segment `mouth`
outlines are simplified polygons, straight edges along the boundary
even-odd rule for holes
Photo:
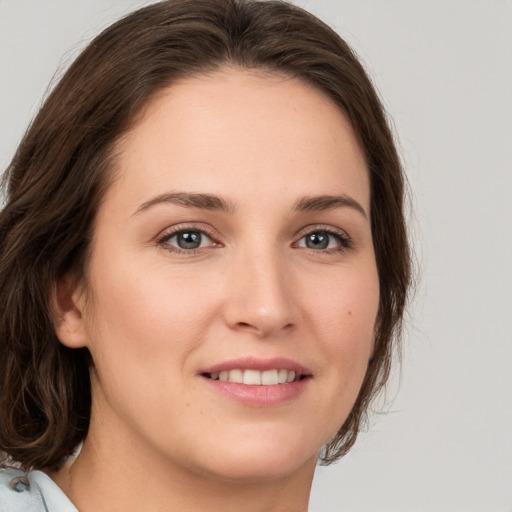
[[[297,400],[309,388],[313,375],[310,370],[294,361],[286,358],[263,358],[246,357],[223,362],[201,370],[199,374],[213,391],[243,406],[260,408],[275,407]]]
[[[282,369],[274,369],[264,370],[235,368],[230,370],[225,370],[217,372],[208,372],[201,374],[206,378],[219,381],[240,384],[244,384],[250,386],[271,386],[288,384],[300,381],[310,377],[310,375],[292,370]]]

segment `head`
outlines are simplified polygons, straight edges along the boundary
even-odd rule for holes
[[[94,250],[94,237],[101,205],[123,173],[118,157],[132,133],[166,92],[195,80],[214,80],[231,68],[268,80],[292,80],[312,90],[336,108],[345,119],[364,160],[369,189],[369,219],[378,280],[378,305],[372,328],[374,334],[372,354],[355,402],[322,452],[322,462],[331,463],[350,450],[365,419],[371,401],[386,382],[406,300],[410,265],[403,207],[404,184],[400,163],[382,105],[364,70],[347,44],[328,27],[301,9],[282,2],[222,0],[178,0],[153,4],[124,18],[99,35],[74,62],[44,104],[27,133],[5,175],[7,202],[0,216],[0,293],[3,306],[0,316],[0,448],[27,467],[58,467],[85,437],[89,427],[91,404],[90,373],[95,364],[88,348],[69,348],[57,338],[59,287],[77,285],[94,301],[94,291],[88,292],[88,273]]]

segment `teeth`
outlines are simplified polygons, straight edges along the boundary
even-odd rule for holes
[[[278,371],[278,380],[279,384],[283,384],[287,382],[288,375],[288,371],[283,369],[279,370]]]
[[[261,372],[257,370],[245,370],[243,374],[243,383],[249,385],[261,385]]]
[[[264,385],[274,385],[278,384],[278,371],[276,370],[268,370],[270,371],[266,371],[262,372],[261,377],[261,383]]]
[[[230,371],[229,372],[228,380],[231,382],[238,383],[243,383],[244,381],[244,372],[239,369],[235,369]]]
[[[249,369],[244,370],[240,369],[235,369],[228,371],[222,371],[218,373],[211,373],[209,378],[226,382],[241,383],[248,385],[273,385],[289,383],[296,380],[296,372],[283,369],[276,369],[264,371]]]

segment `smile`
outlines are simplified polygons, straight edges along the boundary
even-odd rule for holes
[[[304,377],[300,374],[292,370],[282,369],[273,369],[262,371],[255,369],[233,369],[216,372],[208,373],[204,375],[211,379],[226,382],[250,385],[257,385],[270,386],[289,383],[300,380]]]
[[[289,402],[298,399],[306,389],[310,387],[313,377],[312,371],[287,358],[279,358],[263,359],[248,357],[224,362],[202,370],[199,374],[214,392],[235,403],[245,406],[261,408],[261,407],[278,406]]]

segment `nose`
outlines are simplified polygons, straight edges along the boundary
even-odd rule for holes
[[[286,264],[276,251],[256,251],[250,255],[246,252],[237,256],[231,263],[228,272],[228,282],[224,307],[224,319],[230,329],[250,333],[260,338],[276,336],[292,329],[296,325],[297,317],[295,310],[296,306],[293,296],[293,283]]]

